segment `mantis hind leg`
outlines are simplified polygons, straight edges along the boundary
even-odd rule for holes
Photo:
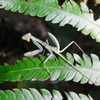
[[[78,44],[74,41],[73,41],[69,43],[66,47],[59,51],[61,54],[63,52],[73,44],[75,44],[80,50],[84,55],[85,53]]]

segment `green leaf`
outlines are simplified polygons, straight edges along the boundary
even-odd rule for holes
[[[59,91],[53,90],[53,94],[54,100],[62,100],[63,98]]]
[[[62,100],[63,98],[63,97],[60,92],[56,90],[52,90],[52,95],[48,90],[44,89],[40,89],[40,92],[37,90],[33,88],[28,89],[30,90],[26,89],[20,89],[22,90],[17,89],[13,89],[12,91],[10,90],[4,90],[6,91],[1,90],[0,93],[0,100],[52,100],[50,99],[58,100]],[[70,93],[64,92],[66,96],[67,100],[90,100],[89,97],[83,94],[77,94],[73,92],[68,92]]]
[[[49,91],[45,89],[41,89],[41,93],[43,97],[44,100],[51,100],[52,96]]]
[[[43,98],[39,92],[35,89],[30,89],[30,91],[32,95],[34,98],[34,100],[43,100]]]
[[[73,56],[69,53],[65,54],[68,55],[66,58],[70,63],[74,65],[75,63],[75,67],[73,67],[66,62],[61,59],[60,57],[56,58],[56,60],[53,58],[47,61],[46,64],[48,65],[45,65],[42,63],[44,58],[45,58],[44,56],[40,56],[40,59],[38,58],[33,57],[29,59],[27,58],[23,58],[23,61],[16,61],[18,62],[13,65],[15,66],[11,66],[7,64],[4,64],[4,66],[0,66],[0,83],[2,83],[6,81],[10,81],[25,80],[29,80],[35,78],[33,79],[42,80],[46,80],[50,78],[50,80],[63,80],[67,81],[72,80],[76,82],[79,82],[79,80],[81,84],[87,83],[96,85],[100,85],[100,65],[99,67],[100,63],[99,58],[97,55],[93,54],[92,53],[90,57],[84,54],[83,53],[83,58],[82,58],[78,55],[77,54],[73,54]]]
[[[58,23],[61,25],[59,26],[64,26],[65,24],[69,24],[78,29],[78,31],[82,31],[84,35],[86,35],[90,34],[90,35],[94,40],[95,38],[97,42],[100,42],[100,17],[99,19],[95,21],[93,17],[93,16],[92,12],[91,14],[88,7],[83,3],[80,4],[80,9],[79,6],[72,0],[67,0],[60,6],[58,2],[58,0],[32,0],[28,1],[24,0],[0,0],[0,5],[1,5],[0,7],[6,9],[6,10],[10,10],[14,12],[17,11],[20,13],[24,13],[26,16],[27,14],[33,16],[44,17],[45,15],[45,20],[48,21],[52,21],[52,23]]]

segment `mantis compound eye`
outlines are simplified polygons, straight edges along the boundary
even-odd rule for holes
[[[32,33],[29,33],[25,34],[23,37],[22,35],[22,39],[27,41],[30,42],[31,34]]]

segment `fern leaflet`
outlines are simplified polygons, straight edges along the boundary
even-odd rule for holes
[[[23,61],[17,61],[14,66],[11,66],[7,64],[4,64],[4,66],[0,66],[0,83],[3,83],[5,81],[12,81],[21,80],[25,80],[34,79],[32,78],[39,80],[46,80],[50,78],[52,80],[50,81],[59,80],[63,80],[67,81],[72,80],[76,82],[79,82],[79,80],[81,84],[87,83],[88,82],[89,84],[100,85],[100,67],[99,69],[100,62],[98,56],[94,54],[91,54],[91,57],[87,57],[86,55],[83,55],[83,60],[79,55],[75,54],[73,56],[69,53],[66,54],[66,59],[72,63],[73,65],[75,62],[75,68],[79,70],[79,71],[76,70],[72,68],[69,64],[64,61],[59,57],[55,60],[54,58],[51,59],[46,62],[46,65],[49,70],[51,74],[51,76],[46,70],[46,68],[44,64],[42,64],[45,58],[44,56],[40,56],[39,60],[38,58],[33,57],[29,59],[27,58],[23,58]],[[79,73],[82,72],[83,74]],[[85,73],[85,77],[84,75]]]
[[[78,31],[80,30],[86,35],[90,34],[90,35],[94,40],[95,38],[97,42],[100,42],[100,17],[99,19],[95,21],[93,18],[93,14],[89,12],[89,10],[87,6],[83,3],[81,3],[81,10],[79,7],[73,0],[67,0],[63,3],[61,7],[59,5],[58,0],[30,0],[30,2],[26,2],[25,0],[0,0],[0,2],[1,8],[5,8],[3,9],[14,11],[12,12],[18,11],[20,13],[24,13],[25,15],[30,14],[28,15],[42,17],[46,16],[45,20],[48,21],[52,21],[52,23],[60,23],[60,26],[64,26],[65,24],[69,24],[78,29]]]
[[[26,89],[20,89],[22,90],[17,89],[13,89],[13,91],[9,90],[5,90],[5,91],[0,90],[0,100],[53,100],[51,99],[56,100],[62,100],[63,98],[60,92],[56,90],[52,90],[52,95],[48,90],[44,89],[41,89],[40,92],[37,90],[33,88],[28,89],[30,90]],[[67,100],[90,100],[88,96],[85,95],[80,93],[78,94],[77,94],[73,92],[66,93],[65,91],[66,96]]]

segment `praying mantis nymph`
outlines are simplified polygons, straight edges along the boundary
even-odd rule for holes
[[[73,41],[66,46],[66,47],[61,50],[60,51],[60,46],[58,41],[54,35],[49,32],[48,33],[49,37],[50,37],[56,46],[55,47],[48,44],[49,43],[44,42],[37,38],[31,35],[31,33],[25,34],[26,35],[22,36],[22,39],[27,41],[30,42],[30,38],[34,44],[40,49],[32,51],[31,51],[24,54],[24,56],[30,57],[28,56],[34,56],[42,52],[43,50],[42,46],[43,46],[50,52],[49,56],[45,59],[43,63],[46,63],[48,60],[49,59],[53,56],[53,52],[59,56],[73,68],[77,71],[83,75],[88,79],[88,77],[86,76],[81,72],[70,62],[63,56],[60,54],[68,48],[68,47],[74,43],[82,52],[82,53],[86,54],[84,52],[78,45],[75,41]]]

